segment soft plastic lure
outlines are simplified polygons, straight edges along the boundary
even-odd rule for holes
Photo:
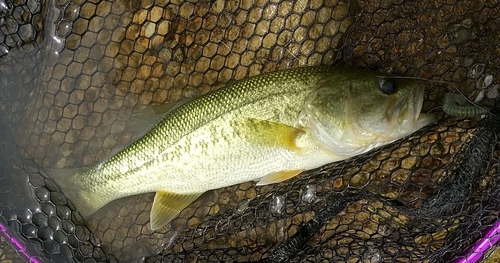
[[[445,94],[445,98],[443,107],[443,111],[447,114],[459,118],[467,118],[480,116],[485,114],[490,111],[490,107],[480,106],[475,105],[466,99],[462,94],[452,93]]]

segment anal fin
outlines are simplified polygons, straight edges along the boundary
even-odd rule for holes
[[[162,192],[160,191],[156,193],[150,215],[150,224],[152,230],[156,230],[162,227],[168,223],[173,219],[185,208],[191,203],[197,199],[202,193],[188,194],[179,194],[167,192]]]
[[[256,185],[259,186],[266,185],[274,183],[278,183],[289,179],[301,173],[304,170],[288,170],[284,171],[281,171],[269,174],[263,177]]]

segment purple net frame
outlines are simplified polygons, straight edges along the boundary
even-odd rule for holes
[[[35,256],[30,255],[30,254],[27,250],[26,245],[20,239],[9,234],[9,232],[8,227],[0,223],[0,232],[2,233],[6,240],[8,240],[16,251],[20,255],[29,262],[32,263],[43,263],[43,261],[37,257]]]
[[[460,256],[455,259],[452,263],[476,263],[480,261],[488,250],[489,250],[499,242],[500,238],[500,220],[497,220],[494,224],[486,229],[484,233],[482,238],[479,239],[474,245],[469,248]]]

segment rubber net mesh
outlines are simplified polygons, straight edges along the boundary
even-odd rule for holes
[[[308,172],[283,183],[260,187],[250,182],[208,192],[182,212],[169,228],[153,232],[149,228],[149,214],[154,193],[116,200],[88,219],[82,218],[52,180],[45,176],[44,167],[78,167],[99,163],[138,137],[130,118],[134,111],[149,105],[161,104],[195,96],[221,87],[233,80],[290,67],[325,64],[364,68],[428,80],[424,110],[442,113],[443,95],[448,92],[460,93],[480,105],[496,105],[500,76],[500,3],[495,0],[347,1],[321,0],[202,0],[198,1],[164,0],[0,0],[0,249],[1,262],[309,262],[448,262],[460,255],[482,236],[483,231],[497,220],[500,206],[498,112],[476,119],[458,119],[441,114],[439,122],[393,144],[365,155]]]

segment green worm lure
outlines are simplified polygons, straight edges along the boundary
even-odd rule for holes
[[[463,95],[454,93],[447,93],[444,100],[443,111],[447,114],[459,118],[468,118],[480,116],[485,114],[490,111],[490,107],[480,106],[474,105],[467,100]]]

